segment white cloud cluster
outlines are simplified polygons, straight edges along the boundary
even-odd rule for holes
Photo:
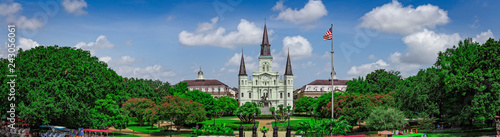
[[[92,53],[90,54],[95,54],[95,50],[98,49],[109,48],[113,48],[115,45],[108,40],[106,36],[102,35],[100,35],[96,40],[95,42],[88,42],[90,43],[81,42],[77,43],[75,47],[78,48],[80,48],[84,50],[88,50]]]
[[[255,62],[254,57],[246,55],[244,55],[245,66],[247,73],[250,72],[257,71],[258,69],[258,64]],[[227,62],[226,60],[225,66],[220,69],[220,70],[224,70],[228,68],[225,67],[232,66],[238,66],[237,70],[238,69],[239,70],[240,63],[241,59],[241,53],[235,53]],[[231,69],[229,70],[233,70],[235,69]]]
[[[402,76],[405,77],[412,75],[414,75],[416,72],[420,67],[420,65],[416,64],[399,63],[391,62],[391,64],[388,63],[381,59],[380,59],[376,61],[376,62],[364,64],[359,66],[352,66],[347,73],[347,74],[351,76],[351,78],[356,78],[360,76],[363,77],[377,69],[384,69],[388,71],[392,70],[399,71],[400,71]]]
[[[25,16],[21,15],[21,13],[22,9],[23,9],[21,4],[13,2],[3,2],[5,3],[0,3],[0,17],[4,18],[6,24],[13,24],[17,26],[15,27],[22,28],[31,30],[35,30],[40,28],[43,26],[43,22],[34,18],[28,18]]]
[[[404,43],[408,46],[406,53],[402,53],[396,52],[391,55],[390,58],[394,62],[398,62],[420,64],[431,64],[435,63],[439,51],[444,51],[448,48],[450,48],[457,44],[461,39],[460,34],[456,33],[450,35],[441,33],[438,33],[424,29],[424,31],[419,32],[406,36],[402,39]]]
[[[19,51],[19,49],[23,49],[23,51],[29,50],[36,47],[40,46],[41,45],[37,42],[31,39],[21,37],[21,38],[18,39],[18,44],[16,46],[16,51]],[[3,58],[7,58],[7,56],[9,53],[7,49],[8,47],[6,42],[5,45],[1,47],[0,48],[0,57]]]
[[[192,33],[185,30],[179,33],[178,38],[179,36],[179,41],[182,45],[187,46],[206,46],[204,45],[213,46],[226,48],[230,48],[232,49],[242,45],[257,44],[261,41],[263,30],[262,28],[258,27],[252,22],[250,22],[244,19],[241,19],[236,31],[226,33],[226,29],[222,27],[215,29],[218,21],[218,17],[211,19],[211,22],[199,23],[196,32]],[[269,35],[273,32],[269,31]]]
[[[389,33],[396,33],[405,35],[424,30],[426,28],[434,28],[438,25],[442,25],[447,24],[450,20],[447,14],[447,12],[437,6],[432,5],[430,4],[418,6],[416,9],[411,6],[403,7],[402,4],[395,0],[392,1],[392,2],[379,7],[374,8],[373,10],[365,14],[361,19],[361,24],[359,24],[360,27],[367,28]]]
[[[113,60],[112,57],[106,56],[102,56],[104,57],[99,57],[99,60],[105,62],[109,65],[109,67],[116,71],[117,74],[124,77],[131,77],[138,78],[151,79],[155,80],[157,79],[164,80],[168,80],[177,75],[174,71],[171,71],[166,69],[161,65],[156,64],[154,65],[143,67],[135,67],[134,64],[136,63],[136,59],[132,57],[128,56],[121,56],[119,59]]]
[[[65,10],[67,12],[71,14],[77,15],[82,15],[87,14],[87,10],[86,12],[83,8],[87,8],[87,2],[84,0],[65,0],[61,3]]]
[[[481,44],[485,43],[489,38],[495,39],[495,38],[492,32],[490,31],[492,30],[487,30],[489,31],[483,32],[480,34],[476,35],[476,37],[472,39],[475,41]]]
[[[364,76],[369,73],[373,71],[373,70],[380,69],[384,69],[388,67],[390,65],[384,61],[380,59],[377,61],[372,63],[364,64],[360,66],[355,66],[351,67],[349,71],[346,73],[349,75],[357,75]]]
[[[272,9],[275,11],[279,11],[279,15],[275,19],[282,20],[296,24],[310,24],[315,22],[322,17],[327,15],[328,12],[323,4],[321,0],[309,0],[307,4],[301,9],[297,9],[287,8],[283,4],[284,0],[279,0],[276,4]]]
[[[37,42],[31,39],[24,38],[20,38],[19,41],[19,45],[17,45],[17,49],[22,48],[24,50],[28,50],[32,48],[34,48],[38,46],[39,46],[41,45]]]
[[[279,56],[287,56],[288,52],[289,51],[291,59],[296,60],[303,59],[311,56],[312,54],[313,49],[309,41],[305,38],[299,35],[297,36],[286,36],[283,40],[283,46],[282,51]]]

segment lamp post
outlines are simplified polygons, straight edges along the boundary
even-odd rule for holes
[[[168,132],[170,133],[170,137],[172,137],[172,133],[171,133],[173,129],[172,123],[174,122],[172,121],[173,119],[171,115],[170,117],[170,122],[171,122],[170,126],[171,130]]]
[[[241,117],[240,122],[239,133],[239,137],[243,137],[243,131],[244,127],[243,129],[241,118],[242,120],[243,116],[242,112],[240,112],[240,119]]]
[[[277,126],[277,122],[275,118],[275,126],[273,128],[273,137],[278,137],[278,132],[279,128]]]
[[[253,118],[254,116],[253,122],[254,120],[254,125],[252,129],[252,135],[253,137],[257,137],[257,128],[255,124],[257,123],[255,123],[256,115],[258,114],[254,113],[254,114]]]
[[[286,131],[287,129],[286,136],[287,137],[291,137],[291,130],[290,123],[290,119],[289,117],[288,119],[288,125]],[[290,114],[290,110],[288,108],[288,118],[289,116]]]

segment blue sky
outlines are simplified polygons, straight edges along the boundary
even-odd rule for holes
[[[237,87],[237,73],[242,50],[245,57],[247,73],[256,71],[265,17],[267,23],[273,58],[273,69],[283,75],[287,50],[289,48],[295,80],[294,87],[298,88],[316,79],[328,79],[330,71],[330,41],[324,41],[322,37],[333,22],[333,32],[335,56],[334,63],[338,79],[351,79],[381,68],[400,71],[403,77],[414,75],[420,69],[429,67],[435,62],[438,52],[457,44],[461,40],[469,37],[481,43],[490,37],[498,39],[500,14],[496,8],[500,6],[500,2],[492,0],[426,1],[401,0],[397,1],[339,1],[297,0],[253,1],[248,0],[166,1],[100,1],[78,0],[20,1],[3,0],[0,4],[0,21],[3,25],[16,24],[17,30],[18,47],[27,49],[42,45],[54,45],[75,47],[89,50],[122,76],[152,79],[158,79],[172,83],[196,78],[196,73],[201,66],[207,79],[217,79],[232,87]],[[0,56],[6,57],[7,49],[4,45],[0,50]],[[0,39],[0,43],[7,43],[7,35],[4,39]],[[7,34],[7,29],[1,29],[0,33]]]

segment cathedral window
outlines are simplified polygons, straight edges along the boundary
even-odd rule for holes
[[[249,97],[250,99],[252,94],[250,93],[249,93]]]
[[[241,97],[244,97],[244,93],[241,93]]]
[[[280,93],[280,98],[283,98],[283,93]]]
[[[290,93],[288,93],[288,97],[290,97]]]

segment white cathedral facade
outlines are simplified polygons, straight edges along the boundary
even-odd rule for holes
[[[283,77],[281,78],[279,77],[279,73],[272,70],[272,62],[273,58],[271,55],[270,46],[267,34],[267,29],[265,24],[264,29],[262,44],[260,46],[261,49],[259,58],[259,72],[252,72],[252,76],[250,80],[246,72],[244,59],[242,54],[238,79],[239,92],[238,99],[241,106],[247,102],[254,102],[258,104],[261,100],[267,96],[266,100],[270,102],[270,107],[276,107],[281,104],[285,106],[292,106],[293,109],[293,76],[290,59],[290,57],[288,54],[286,65],[286,69]]]

